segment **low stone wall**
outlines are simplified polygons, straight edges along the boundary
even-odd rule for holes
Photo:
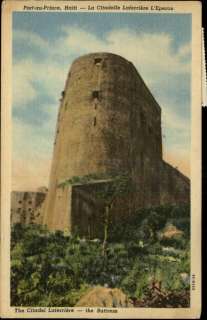
[[[161,205],[170,204],[175,204],[190,203],[190,180],[179,171],[178,170],[167,163],[163,161],[161,169],[160,180],[160,203]]]
[[[20,223],[26,224],[31,223],[37,223],[38,219],[40,219],[41,212],[37,210],[41,205],[45,199],[46,195],[46,192],[27,192],[13,191],[11,194],[11,224]]]

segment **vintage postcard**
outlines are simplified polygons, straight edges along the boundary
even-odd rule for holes
[[[201,311],[201,83],[201,3],[197,1],[29,1],[3,1],[2,66],[2,121],[1,258],[1,315],[7,318],[189,318],[198,318]]]

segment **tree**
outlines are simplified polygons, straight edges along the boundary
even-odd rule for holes
[[[131,192],[132,188],[132,184],[127,174],[121,174],[123,175],[118,175],[113,178],[110,182],[106,183],[102,189],[96,191],[96,195],[97,199],[101,199],[103,201],[104,205],[104,215],[103,219],[104,225],[104,230],[103,247],[102,245],[103,252],[103,256],[104,254],[105,256],[108,237],[111,214],[111,213],[114,203],[117,199]]]

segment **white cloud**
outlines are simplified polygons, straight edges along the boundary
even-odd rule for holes
[[[56,53],[59,54],[68,56],[70,54],[75,54],[79,55],[82,53],[100,51],[104,51],[107,45],[107,41],[101,40],[94,34],[84,31],[84,30],[77,27],[72,27],[74,28],[64,26],[62,29],[64,35],[61,39],[57,41],[56,49]]]
[[[172,129],[176,131],[178,130],[186,133],[190,131],[190,121],[185,118],[183,118],[176,113],[176,108],[171,105],[171,107],[168,103],[168,105],[162,104],[163,108],[162,109],[162,121],[164,129]]]
[[[179,48],[178,53],[179,56],[182,57],[187,57],[185,56],[190,55],[191,51],[191,45],[188,43]]]
[[[108,39],[113,48],[113,52],[119,52],[130,60],[137,66],[138,70],[142,69],[143,72],[151,70],[151,75],[155,72],[163,73],[182,73],[188,71],[188,64],[181,62],[179,58],[179,55],[172,52],[172,38],[167,34],[162,33],[156,34],[145,33],[139,34],[132,33],[126,30],[121,30],[119,31],[115,31],[108,35]]]
[[[33,32],[30,32],[21,30],[14,30],[13,32],[13,36],[15,40],[15,41],[22,42],[28,44],[26,45],[32,47],[36,47],[40,50],[41,49],[45,50],[46,49],[50,50],[48,49],[50,48],[49,44],[46,39],[44,39],[37,34]]]
[[[60,96],[60,93],[63,87],[67,72],[63,66],[52,61],[38,63],[30,59],[26,59],[18,62],[14,65],[13,70],[13,106],[20,108],[24,108],[26,104],[32,102],[40,94],[40,90],[46,94],[53,98],[57,101]],[[37,83],[40,89],[36,88]]]
[[[163,156],[165,160],[185,174],[185,175],[190,176],[190,121],[178,115],[175,110],[176,110],[175,106],[168,104],[163,103],[162,114],[162,124],[163,146]]]
[[[14,65],[13,68],[13,76],[12,80],[13,84],[13,106],[18,105],[23,106],[28,103],[32,101],[36,98],[37,94],[37,93],[35,89],[32,84],[33,76],[32,70],[32,65],[28,63],[22,62],[19,63]]]
[[[49,174],[51,162],[53,147],[57,115],[57,106],[49,105],[51,106],[45,105],[43,107],[48,113],[48,118],[46,122],[44,122],[42,126],[34,126],[27,124],[21,120],[15,119],[13,120],[12,133],[13,154],[12,173],[12,186],[13,190],[34,190],[40,186],[44,185],[48,185]]]
[[[47,120],[41,125],[33,125],[26,123],[22,120],[14,118],[13,121],[12,132],[12,136],[14,156],[17,158],[30,158],[28,159],[35,158],[40,159],[48,156],[48,155],[52,150],[52,146],[54,138],[55,130],[57,115],[58,108],[54,105],[43,105],[42,107],[48,114]]]
[[[151,76],[154,72],[158,72],[161,74],[164,72],[175,74],[190,72],[189,65],[189,61],[183,61],[182,57],[189,53],[189,44],[185,44],[183,47],[179,48],[178,52],[174,52],[172,49],[173,39],[168,34],[164,33],[150,34],[152,33],[135,33],[128,29],[118,30],[114,30],[107,34],[104,40],[101,40],[96,36],[81,29],[75,28],[68,28],[64,27],[65,36],[59,41],[59,45],[55,47],[62,53],[72,52],[77,54],[100,51],[110,52],[124,56],[127,59],[133,62],[140,71],[140,67],[143,72],[149,72],[150,69]]]
[[[13,68],[13,106],[24,107],[28,103],[34,100],[40,93],[41,88],[41,92],[44,92],[52,97],[58,98],[59,91],[62,89],[66,75],[66,71],[60,66],[56,64],[50,63],[37,63],[28,59],[26,59],[16,63]],[[37,88],[36,86],[37,84],[40,88]]]
[[[165,153],[176,154],[181,158],[185,158],[190,157],[190,134],[191,126],[190,121],[185,118],[178,115],[174,110],[176,110],[172,105],[170,106],[163,105],[162,112],[162,126],[163,144],[163,148],[165,151]]]

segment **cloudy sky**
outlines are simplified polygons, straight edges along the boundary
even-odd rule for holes
[[[13,16],[13,101],[12,105],[13,123],[13,174],[12,185],[14,190],[34,190],[40,186],[47,185],[52,155],[56,120],[60,96],[63,89],[68,71],[73,60],[83,54],[100,51],[107,51],[121,55],[134,64],[162,108],[162,123],[164,158],[184,173],[189,176],[190,128],[190,117],[191,99],[190,95],[191,77],[191,15],[172,14],[112,13],[73,13],[15,12]]]

